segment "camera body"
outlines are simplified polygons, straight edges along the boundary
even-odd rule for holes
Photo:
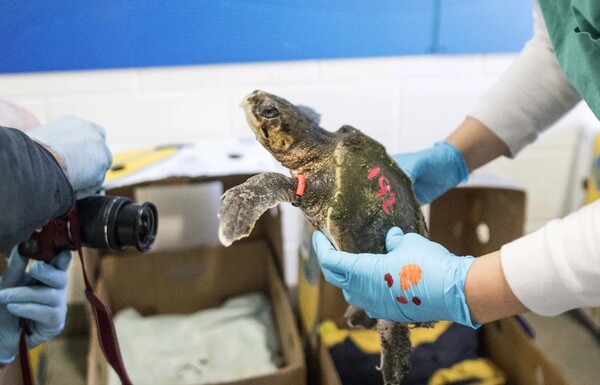
[[[22,256],[32,259],[47,261],[51,260],[59,252],[66,249],[75,250],[80,246],[118,250],[128,247],[133,247],[142,252],[148,251],[155,241],[158,225],[158,215],[156,207],[151,203],[135,204],[129,199],[124,197],[95,195],[77,201],[69,213],[53,220],[31,235],[29,239],[19,244],[19,252]]]

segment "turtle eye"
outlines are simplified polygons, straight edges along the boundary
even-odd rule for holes
[[[264,117],[270,119],[280,116],[280,113],[276,107],[272,106],[267,106],[263,108],[261,112]]]

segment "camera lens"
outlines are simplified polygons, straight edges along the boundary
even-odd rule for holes
[[[148,251],[154,242],[156,235],[157,221],[157,214],[155,206],[150,203],[145,203],[141,205],[131,204],[124,204],[117,214],[116,225],[116,239],[122,246],[131,245],[135,246],[140,251]]]
[[[116,196],[92,196],[79,200],[77,204],[81,241],[84,246],[96,248],[122,249],[131,245],[140,251],[148,251],[155,241],[158,223],[157,209],[152,203],[134,204],[130,199]]]

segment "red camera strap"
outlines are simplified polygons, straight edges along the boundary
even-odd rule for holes
[[[24,385],[29,385],[33,384],[32,380],[29,360],[27,347],[26,342],[26,336],[31,334],[31,333],[27,324],[23,319],[20,320],[21,326],[21,333],[19,345],[20,355],[19,354],[22,373],[22,376]]]
[[[96,295],[90,282],[86,272],[79,231],[76,209],[74,208],[69,215],[69,221],[72,239],[76,247],[81,262],[85,287],[85,293],[94,313],[100,345],[106,359],[111,366],[120,378],[122,385],[134,385],[129,378],[122,359],[111,311]],[[32,385],[26,344],[25,339],[26,329],[23,327],[21,335],[20,354],[24,385]]]

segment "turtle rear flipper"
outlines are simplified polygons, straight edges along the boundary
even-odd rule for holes
[[[366,329],[371,329],[377,325],[377,319],[370,318],[363,309],[360,308],[353,305],[349,305],[346,311],[344,316],[349,326],[354,327],[362,327]]]
[[[413,351],[409,333],[408,324],[383,320],[378,320],[377,327],[380,337],[382,351],[381,352],[381,365],[379,369],[382,371],[383,379],[385,385],[400,385],[404,377],[410,369],[410,365]]]
[[[276,173],[264,173],[253,176],[245,182],[226,191],[222,197],[222,204],[218,214],[220,220],[219,231],[219,239],[224,246],[229,246],[232,242],[249,235],[260,216],[268,209],[285,202],[291,202],[295,200],[295,183],[293,179],[282,174]]]

